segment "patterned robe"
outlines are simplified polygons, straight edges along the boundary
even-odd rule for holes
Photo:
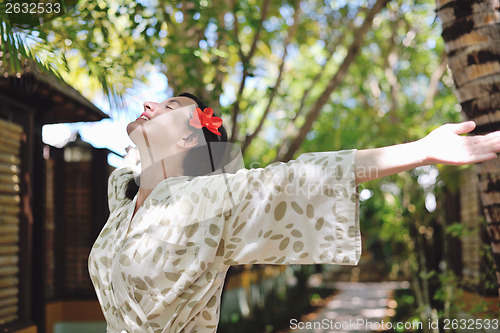
[[[274,163],[264,168],[239,170],[235,173],[193,177],[182,176],[168,178],[159,183],[132,218],[137,198],[130,200],[125,197],[125,187],[129,179],[137,175],[129,168],[116,169],[110,177],[108,189],[110,216],[92,248],[89,259],[90,275],[107,322],[107,333],[215,332],[218,324],[221,294],[226,273],[230,265],[249,264],[314,264],[318,263],[356,265],[360,257],[361,245],[358,216],[358,200],[354,171],[354,150],[336,152],[306,153],[287,163]]]

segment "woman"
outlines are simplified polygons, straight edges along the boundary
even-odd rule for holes
[[[468,137],[459,135],[472,131],[476,125],[472,122],[443,125],[418,141],[376,149],[307,153],[288,163],[275,163],[263,169],[241,169],[233,173],[225,172],[227,149],[214,149],[228,139],[221,120],[194,95],[182,94],[161,103],[144,102],[144,112],[137,120],[128,125],[127,130],[141,156],[141,175],[137,187],[138,174],[128,167],[115,170],[109,180],[109,195],[110,217],[93,246],[89,261],[89,271],[108,325],[107,332],[215,332],[218,324],[220,299],[225,275],[229,266],[249,263],[282,264],[302,264],[327,263],[356,265],[361,252],[356,184],[428,164],[458,164],[473,163],[495,158],[500,150],[500,132]]]

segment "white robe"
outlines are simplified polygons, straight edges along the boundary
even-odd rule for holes
[[[240,170],[234,174],[223,174],[195,177],[170,177],[158,184],[131,220],[137,198],[130,200],[125,197],[125,186],[135,172],[127,168],[116,169],[110,177],[108,189],[110,216],[92,248],[89,259],[89,272],[106,320],[108,333],[215,332],[218,324],[221,294],[226,273],[230,265],[249,264],[357,264],[361,253],[361,241],[358,216],[359,205],[354,170],[355,149],[337,152],[306,153],[287,163],[273,163],[265,168]]]

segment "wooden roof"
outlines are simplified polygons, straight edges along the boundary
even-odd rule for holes
[[[18,73],[13,75],[9,75],[4,72],[0,79],[0,94],[3,97],[25,105],[36,110],[39,113],[42,124],[97,121],[110,117],[103,112],[71,86],[50,75],[42,73],[33,66],[24,66],[23,73]]]

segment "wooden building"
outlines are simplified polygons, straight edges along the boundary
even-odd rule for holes
[[[112,152],[107,149],[98,149],[85,142],[77,135],[76,139],[61,148],[44,146],[45,170],[45,195],[44,266],[45,332],[67,332],[76,333],[76,331],[89,332],[94,326],[96,332],[105,332],[105,323],[88,272],[88,255],[94,242],[105,223],[109,214],[107,196],[107,181],[112,169],[107,162],[108,156]]]
[[[61,271],[51,276],[50,264],[47,255],[62,256],[61,239],[66,236],[57,229],[52,235],[55,241],[51,243],[49,229],[53,227],[58,214],[65,214],[55,207],[49,208],[55,202],[46,199],[50,190],[47,185],[52,181],[49,177],[60,178],[57,173],[46,172],[45,166],[59,168],[57,162],[46,162],[43,155],[42,126],[46,124],[89,121],[97,121],[108,117],[73,88],[52,77],[42,74],[26,66],[24,72],[13,76],[1,72],[0,83],[0,332],[47,332],[47,323],[75,314],[60,309],[71,309],[75,301],[88,302],[78,295],[77,287],[71,287],[70,282],[60,282],[66,275],[58,276]],[[97,301],[89,300],[92,316],[100,316]],[[82,175],[86,173],[72,164],[73,169],[65,171],[74,175]],[[106,167],[98,180],[105,189],[106,184],[104,180],[108,173]],[[70,259],[66,259],[63,274],[71,271]],[[105,222],[107,212],[101,210],[95,214]],[[62,195],[68,200],[64,193],[57,194],[59,190],[55,186],[51,195],[57,197]],[[54,286],[63,286],[62,290],[49,288],[51,278]],[[90,234],[96,237],[96,227],[90,225]],[[84,180],[77,177],[66,177],[74,181]],[[72,258],[80,258],[79,253],[71,253]],[[80,309],[75,315],[87,313],[77,305]],[[98,151],[96,155],[105,153]]]

